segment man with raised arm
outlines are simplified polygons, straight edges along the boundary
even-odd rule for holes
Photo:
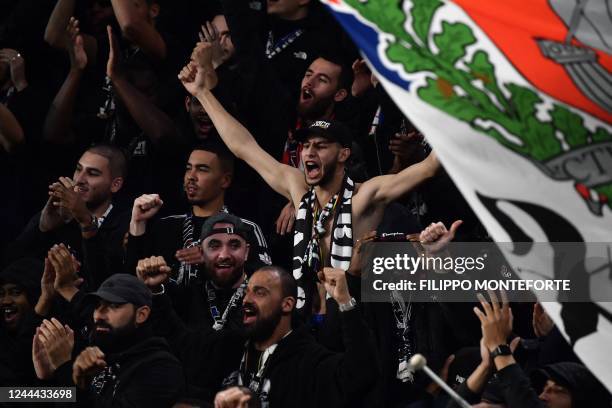
[[[377,228],[387,204],[405,194],[423,181],[433,176],[439,167],[435,154],[431,154],[423,161],[407,168],[398,174],[375,177],[362,184],[356,184],[346,175],[345,166],[351,152],[351,135],[341,123],[329,121],[317,121],[297,135],[304,145],[300,156],[305,166],[303,171],[280,163],[258,145],[252,135],[224,109],[211,92],[217,81],[211,60],[210,44],[200,43],[194,51],[193,59],[199,63],[191,62],[179,73],[179,78],[187,90],[198,99],[211,118],[221,137],[231,151],[239,158],[246,161],[275,191],[292,201],[298,210],[294,236],[293,274],[299,284],[297,307],[309,315],[312,310],[311,301],[317,282],[316,273],[326,265],[346,270],[350,263],[354,236],[360,236]]]

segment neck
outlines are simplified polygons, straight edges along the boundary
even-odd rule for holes
[[[208,217],[214,215],[218,213],[222,210],[224,203],[224,195],[221,195],[210,201],[204,203],[196,204],[192,205],[192,210],[194,215],[200,217]]]
[[[321,207],[324,207],[331,198],[337,193],[339,193],[342,187],[342,183],[344,178],[344,167],[338,169],[332,180],[324,185],[319,185],[315,186],[315,193]]]
[[[90,210],[94,216],[99,217],[97,218],[102,217],[107,210],[108,208],[111,204],[111,200],[109,199],[95,208]]]
[[[277,343],[288,334],[291,330],[291,321],[289,316],[283,316],[278,324],[275,329],[272,335],[268,339],[254,343],[255,348],[260,351],[265,351],[269,347]]]

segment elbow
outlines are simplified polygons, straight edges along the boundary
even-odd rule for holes
[[[132,20],[134,19],[131,19],[120,22],[120,27],[123,37],[129,41],[134,42],[138,35],[139,27],[138,21]]]
[[[9,154],[14,153],[25,141],[25,139],[23,131],[21,127],[17,130],[16,130],[12,136],[6,140],[2,140],[2,146],[5,151]]]

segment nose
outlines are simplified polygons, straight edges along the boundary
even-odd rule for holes
[[[74,176],[74,180],[75,184],[83,184],[85,180],[85,172],[81,171],[75,171]]]
[[[222,246],[218,255],[218,258],[221,260],[225,260],[230,258],[231,256],[229,248],[227,245],[222,245]]]
[[[314,148],[313,144],[307,144],[309,145],[303,146],[302,150],[303,154],[307,157],[313,157],[315,156],[314,152]]]
[[[94,316],[93,314],[94,322],[101,321],[106,321],[106,317],[107,307],[103,305],[97,307],[94,311]]]
[[[4,292],[6,293],[0,294],[0,304],[5,305],[7,305],[13,303],[12,298],[8,292]]]
[[[196,178],[196,169],[193,168],[186,171],[186,178],[190,181],[195,180]]]

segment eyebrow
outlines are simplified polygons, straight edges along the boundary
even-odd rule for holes
[[[205,163],[194,163],[188,162],[187,165],[188,166],[199,168],[205,168],[210,169],[210,165]]]
[[[264,290],[267,294],[269,291],[266,287],[260,286],[254,286],[253,289],[253,291]]]
[[[91,167],[83,166],[80,162],[75,166],[78,168],[83,169],[87,171],[95,171],[101,173],[103,171],[95,167]]]

